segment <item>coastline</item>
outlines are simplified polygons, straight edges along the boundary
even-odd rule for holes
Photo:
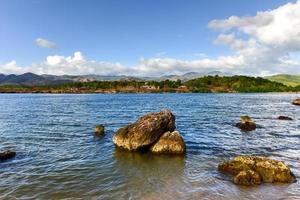
[[[46,92],[40,91],[25,91],[21,92],[17,91],[12,91],[6,92],[0,91],[0,95],[3,94],[300,94],[300,91],[294,92],[200,92],[186,91],[182,92],[178,91],[174,92],[168,92],[164,91],[158,92],[123,92],[125,91],[119,92],[90,92],[92,91],[86,92],[54,92],[44,91]]]
[[[76,82],[61,84],[46,84],[40,85],[33,82],[28,82],[15,84],[9,83],[11,84],[0,85],[0,93],[49,93],[59,94],[63,93],[78,94],[86,94],[90,93],[95,94],[131,93],[135,94],[142,93],[263,93],[276,92],[295,93],[300,92],[300,86],[293,87],[285,85],[281,83],[271,81],[258,77],[236,76],[229,77],[211,76],[206,76],[195,79],[192,79],[186,82],[182,82],[181,80],[145,81],[126,80],[114,81],[96,81]]]

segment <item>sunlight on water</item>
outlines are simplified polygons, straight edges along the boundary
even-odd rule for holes
[[[0,163],[0,199],[124,199],[235,199],[298,199],[300,192],[300,183],[275,185],[269,184],[264,184],[258,187],[240,187],[232,184],[229,177],[218,172],[217,167],[218,163],[240,154],[264,155],[285,161],[291,168],[299,180],[300,173],[300,108],[289,103],[298,96],[294,94],[139,94],[61,95],[1,94],[0,99],[0,149],[14,149],[18,155],[13,159]],[[187,153],[186,157],[164,156],[127,152],[116,149],[111,140],[113,133],[121,127],[136,120],[140,116],[151,111],[157,111],[164,108],[170,108],[176,117],[177,129],[181,132],[187,145]],[[241,115],[249,115],[258,123],[258,129],[250,133],[243,133],[233,126]],[[100,139],[93,136],[94,126],[100,123],[106,126],[106,135]],[[276,119],[280,114],[292,117],[294,121],[280,121]]]

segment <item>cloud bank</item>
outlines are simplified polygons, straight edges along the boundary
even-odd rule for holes
[[[289,3],[272,10],[261,12],[257,12],[256,16],[232,16],[226,19],[217,19],[209,22],[208,27],[219,32],[219,34],[213,43],[216,45],[227,45],[234,53],[230,56],[220,56],[216,58],[203,57],[195,60],[183,60],[159,56],[154,58],[141,58],[135,66],[125,66],[119,63],[116,63],[92,60],[85,58],[81,52],[76,52],[71,56],[64,56],[58,55],[48,56],[45,61],[38,64],[33,64],[29,66],[18,66],[15,60],[0,66],[0,73],[23,73],[28,71],[40,74],[55,74],[59,75],[66,74],[76,75],[81,74],[85,74],[118,75],[123,74],[127,75],[156,76],[166,74],[177,74],[195,71],[200,72],[216,70],[238,74],[261,75],[267,75],[277,73],[300,73],[300,58],[296,59],[292,55],[297,54],[300,50],[300,0],[294,3]],[[47,48],[55,48],[55,44],[44,39],[39,38],[35,41],[39,46]]]

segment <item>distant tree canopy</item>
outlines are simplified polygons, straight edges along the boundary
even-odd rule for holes
[[[131,80],[133,81],[126,80],[123,80],[119,81],[102,81],[84,82],[80,82],[70,83],[63,85],[57,87],[71,87],[80,88],[99,89],[113,89],[129,87],[133,87],[137,89],[140,88],[145,85],[154,86],[157,88],[163,89],[172,88],[177,88],[182,85],[181,81],[180,80],[174,81],[167,80],[161,81],[139,81]]]
[[[92,92],[100,90],[109,90],[117,92],[144,92],[148,89],[152,92],[287,92],[300,91],[300,85],[295,87],[289,86],[262,78],[258,77],[238,76],[206,76],[185,82],[181,82],[181,80],[145,81],[130,80],[110,81],[77,82],[57,85],[53,86],[19,86],[21,85],[13,86],[0,86],[0,92],[60,92],[64,93],[73,92]]]
[[[189,87],[192,91],[202,91],[206,92],[207,90],[211,91],[228,92],[277,92],[296,91],[294,87],[289,87],[280,83],[271,81],[263,78],[258,77],[238,76],[232,76],[230,77],[226,76],[222,77],[218,76],[206,76],[200,78],[191,80],[186,82],[185,85]]]

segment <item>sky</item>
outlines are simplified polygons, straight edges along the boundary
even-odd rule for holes
[[[300,0],[242,0],[121,0],[17,0],[0,0],[0,73],[9,74],[21,74],[27,72],[60,75],[66,74],[73,75],[93,74],[110,75],[158,76],[191,72],[208,72],[216,70],[233,74],[240,74],[262,76],[281,73],[300,74]]]

